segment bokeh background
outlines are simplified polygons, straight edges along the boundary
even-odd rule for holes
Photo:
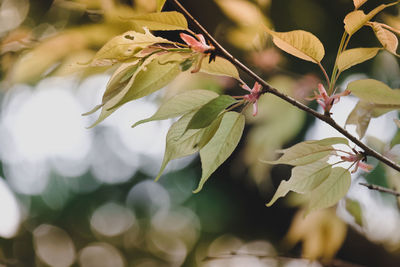
[[[248,113],[248,124],[239,146],[231,157],[216,171],[200,193],[192,194],[201,174],[200,161],[196,155],[171,162],[159,182],[153,181],[163,158],[166,133],[173,120],[154,122],[131,129],[131,124],[156,112],[159,103],[183,90],[204,89],[236,95],[244,93],[233,80],[198,74],[183,74],[163,90],[142,99],[126,104],[97,127],[86,129],[96,118],[80,116],[99,103],[112,71],[101,67],[88,69],[84,66],[102,45],[114,36],[139,27],[129,20],[130,15],[155,11],[156,0],[0,0],[0,177],[0,266],[65,266],[104,267],[210,266],[400,266],[400,222],[399,203],[394,197],[371,191],[357,184],[362,181],[400,189],[400,175],[374,161],[368,162],[377,166],[372,173],[355,173],[350,192],[336,207],[303,217],[298,196],[292,195],[269,208],[264,205],[272,196],[281,180],[290,178],[290,167],[281,165],[273,167],[258,160],[275,158],[276,150],[306,139],[315,139],[340,135],[328,127],[270,95],[262,96],[259,113],[255,119]],[[306,101],[322,77],[315,65],[294,58],[277,50],[263,30],[263,24],[281,31],[300,29],[312,32],[324,43],[326,54],[323,63],[331,73],[342,31],[344,16],[354,8],[351,0],[205,0],[201,1],[181,0],[185,7],[229,50],[277,88],[316,109],[317,105]],[[341,76],[339,84],[343,89],[351,80],[368,77],[382,80],[394,88],[400,88],[399,59],[383,50],[376,58],[353,68]],[[372,120],[364,141],[383,153],[400,141],[393,119],[398,117],[396,111]],[[342,99],[333,109],[334,118],[343,124],[357,101],[351,96]],[[370,29],[363,29],[350,41],[350,47],[367,47],[380,45]],[[399,7],[392,7],[376,18],[400,29]],[[364,10],[370,10],[384,1],[368,0]],[[161,32],[155,33],[178,41],[177,32]],[[164,10],[175,10],[168,0]],[[251,81],[242,73],[242,78],[252,85]]]

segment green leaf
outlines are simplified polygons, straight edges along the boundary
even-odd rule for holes
[[[323,45],[317,37],[310,33],[305,31],[299,30],[292,31],[288,32],[275,32],[265,27],[266,31],[273,36],[273,41],[277,47],[290,54],[304,60],[310,61],[317,64],[320,63],[324,56],[325,52]]]
[[[353,11],[346,15],[345,19],[344,17],[345,30],[350,36],[354,34],[356,32],[381,11],[386,8],[394,5],[398,3],[399,2],[393,2],[395,3],[386,4],[382,4],[371,11],[366,15],[363,11],[359,10],[357,10]]]
[[[209,57],[211,56],[208,56],[203,59],[201,66],[200,72],[215,75],[232,77],[238,80],[240,80],[239,74],[236,68],[232,63],[225,59],[217,56],[214,61],[213,61],[209,63]]]
[[[400,105],[375,104],[360,100],[349,115],[346,121],[346,125],[356,125],[356,132],[360,139],[363,138],[368,127],[371,119],[372,118],[378,117],[386,113],[395,109],[400,109]]]
[[[88,128],[94,127],[114,112],[121,105],[129,101],[143,97],[160,89],[166,85],[180,73],[179,63],[175,62],[167,63],[160,65],[159,61],[164,59],[170,54],[159,55],[155,54],[145,59],[142,63],[141,63],[136,71],[132,76],[127,84],[113,97],[105,103],[99,116],[95,123]]]
[[[239,143],[244,128],[245,120],[244,116],[236,112],[228,112],[223,115],[222,120],[220,124],[218,129],[215,134],[211,139],[200,151],[200,156],[202,164],[202,176],[199,184],[197,188],[192,192],[196,193],[200,191],[210,176],[231,154]]]
[[[185,115],[171,126],[167,134],[166,141],[166,146],[163,161],[156,179],[157,180],[159,179],[168,163],[172,160],[193,154],[200,150],[203,146],[207,144],[212,137],[219,125],[220,121],[221,120],[217,120],[211,125],[207,128],[202,129],[188,130],[186,131],[187,126],[194,114],[194,111]]]
[[[135,123],[132,127],[135,127],[143,123],[144,123],[156,120],[162,120],[179,116],[190,112],[199,108],[213,99],[217,98],[218,94],[214,92],[207,90],[190,90],[174,96],[169,99],[164,103],[160,106],[156,113],[147,119],[141,120]]]
[[[347,198],[346,201],[346,209],[353,217],[355,221],[359,226],[363,226],[362,213],[362,209],[360,204],[358,201]]]
[[[153,44],[158,43],[173,43],[166,39],[152,35],[146,28],[145,30],[145,34],[133,31],[129,31],[115,37],[105,44],[96,54],[89,65],[94,66],[105,66],[114,64],[119,62],[131,58],[136,54],[146,47]]]
[[[371,47],[373,48],[358,48],[350,49],[345,51],[339,55],[337,64],[338,66],[339,71],[341,72],[355,65],[359,64],[372,58],[376,56],[380,48],[376,47]]]
[[[312,211],[318,210],[330,207],[334,205],[341,199],[346,195],[350,186],[351,182],[351,176],[350,172],[346,169],[340,167],[336,167],[332,169],[332,170],[328,178],[316,188],[311,192],[310,201],[307,209],[306,214],[310,213]]]
[[[145,27],[151,30],[167,31],[174,30],[188,30],[188,25],[186,19],[181,13],[174,11],[169,12],[165,12],[149,13],[137,15],[130,17],[137,26],[141,27]]]
[[[296,167],[292,169],[292,175],[288,181],[282,181],[279,186],[276,192],[270,202],[266,204],[268,207],[274,204],[274,203],[278,198],[283,197],[290,191],[303,194],[310,192],[318,186],[329,176],[332,169],[331,165],[323,161],[316,161],[316,162],[306,165]]]
[[[283,155],[279,159],[275,161],[261,161],[269,164],[285,164],[297,166],[306,165],[324,158],[332,153],[335,149],[330,145],[337,144],[348,144],[347,139],[343,138],[338,138],[329,138],[321,140],[315,140],[302,142],[295,145],[287,149],[282,150]]]
[[[157,6],[156,8],[157,12],[161,12],[162,9],[166,1],[167,0],[156,0],[156,4]]]
[[[367,102],[378,104],[395,105],[400,105],[400,90],[394,90],[392,89],[382,82],[372,79],[365,79],[354,81],[348,84],[347,89],[351,91],[352,94],[363,100]]]
[[[176,57],[180,55],[183,62],[185,56],[178,53],[169,53],[167,54],[156,55],[157,57],[153,60],[144,68],[140,69],[136,76],[132,78],[127,87],[126,93],[120,101],[111,108],[111,110],[127,102],[137,99],[141,98],[157,91],[165,86],[173,80],[177,75],[181,73],[179,65],[180,61],[176,61]],[[170,58],[173,58],[174,60],[169,61]]]
[[[197,129],[204,128],[211,124],[223,110],[228,107],[237,102],[237,100],[232,97],[228,95],[221,95],[211,100],[197,111],[189,123],[187,129]]]

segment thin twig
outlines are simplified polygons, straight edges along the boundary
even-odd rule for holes
[[[397,197],[400,197],[400,192],[395,191],[381,186],[370,184],[360,182],[359,184],[364,186],[371,190],[375,190],[380,192],[387,193],[393,195]]]
[[[360,141],[359,139],[352,135],[346,130],[336,123],[330,116],[319,113],[291,97],[280,92],[271,86],[265,81],[232,55],[214,39],[202,25],[186,10],[178,0],[170,0],[199,30],[212,44],[216,49],[217,54],[223,57],[239,68],[263,86],[262,94],[270,93],[280,98],[298,108],[325,122],[342,134],[363,150],[365,155],[373,157],[392,168],[400,172],[400,166],[388,158],[382,155]]]

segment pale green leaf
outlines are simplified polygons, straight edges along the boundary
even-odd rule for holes
[[[327,138],[319,140],[314,140],[304,141],[304,143],[309,144],[316,144],[324,146],[326,146],[338,144],[343,144],[348,145],[348,141],[346,138],[340,137],[331,137]]]
[[[371,48],[358,48],[350,49],[345,51],[339,55],[337,63],[339,71],[343,71],[355,65],[359,64],[372,58],[376,56],[376,55],[380,49],[381,48],[373,47]]]
[[[218,128],[219,124],[221,120],[216,120],[213,124],[206,128],[202,129],[186,130],[188,124],[194,114],[194,111],[185,115],[171,126],[167,134],[166,141],[166,146],[163,161],[158,174],[155,180],[158,180],[162,174],[169,161],[196,153],[198,151],[205,146],[215,133]]]
[[[156,2],[157,8],[156,6],[157,12],[161,12],[162,9],[166,1],[167,0],[156,0]]]
[[[216,56],[215,61],[209,62],[209,56],[208,56],[203,59],[201,66],[200,72],[215,75],[232,77],[238,80],[240,80],[239,74],[236,67],[230,62],[227,60],[221,57]]]
[[[229,157],[239,143],[244,128],[245,120],[244,115],[234,112],[228,112],[223,115],[220,125],[218,129],[214,135],[211,139],[200,151],[200,156],[202,164],[202,176],[199,184],[197,188],[192,192],[196,193],[200,191],[205,183],[213,172]]]
[[[159,54],[158,56],[142,69],[140,69],[135,77],[133,77],[127,86],[126,94],[123,97],[117,104],[111,107],[112,109],[117,107],[127,102],[137,99],[141,98],[157,91],[165,86],[173,80],[177,75],[181,73],[179,65],[180,61],[175,61],[176,57],[181,55],[178,53]],[[171,57],[175,60],[168,61]],[[184,60],[184,55],[182,55],[182,60]]]
[[[361,140],[363,138],[368,127],[371,119],[372,118],[378,117],[388,112],[396,109],[400,109],[400,105],[376,104],[360,100],[349,115],[346,121],[346,125],[356,125],[356,132]]]
[[[145,33],[141,33],[133,31],[129,31],[115,37],[105,44],[96,54],[89,65],[94,66],[105,66],[114,64],[118,62],[126,60],[132,57],[144,48],[150,45],[157,43],[173,43],[166,39],[152,35],[146,28]]]
[[[345,29],[347,33],[351,36],[352,35],[356,32],[381,11],[386,8],[395,4],[397,4],[397,2],[393,2],[395,3],[386,4],[382,4],[377,7],[371,11],[366,15],[363,11],[359,10],[357,10],[353,11],[346,15],[344,19]]]
[[[357,9],[362,6],[366,1],[367,3],[367,0],[353,0],[353,1],[355,8],[356,9]]]
[[[363,226],[362,213],[362,209],[360,204],[357,200],[353,200],[348,198],[346,200],[346,210],[353,216],[354,220],[359,226]]]
[[[304,60],[310,61],[317,64],[320,63],[324,56],[325,52],[323,45],[317,37],[310,33],[302,30],[298,30],[287,32],[275,32],[265,27],[266,31],[273,36],[273,41],[279,48],[288,53]]]
[[[395,105],[400,105],[400,90],[394,90],[389,87],[384,83],[373,79],[365,79],[361,80],[354,81],[348,84],[347,89],[351,91],[352,94],[363,100],[367,102],[378,104]]]
[[[370,25],[374,31],[375,34],[379,41],[386,50],[394,54],[396,54],[398,46],[398,40],[396,35],[390,31],[386,29],[384,29],[380,23],[372,22]]]
[[[90,128],[95,126],[114,112],[118,107],[127,102],[136,99],[143,97],[156,91],[167,85],[170,82],[180,73],[179,63],[175,62],[160,65],[159,60],[163,60],[169,54],[159,55],[155,54],[144,60],[132,76],[129,81],[118,93],[105,103],[97,120]]]
[[[318,210],[330,207],[334,205],[341,199],[346,195],[350,186],[351,182],[351,176],[350,172],[346,169],[340,167],[336,167],[332,169],[332,170],[328,178],[316,188],[311,192],[309,204],[306,212],[307,214],[312,211]]]
[[[160,106],[156,113],[150,117],[146,119],[137,122],[131,127],[135,127],[140,124],[156,120],[162,120],[179,116],[190,112],[199,108],[213,99],[218,97],[217,93],[207,90],[190,90],[179,94],[172,97]]]
[[[197,111],[196,112],[191,120],[188,125],[188,129],[197,129],[204,128],[211,124],[223,110],[228,107],[237,102],[237,100],[230,96],[226,95],[221,95],[211,100]]]
[[[329,175],[331,171],[331,165],[323,161],[316,161],[316,162],[306,165],[296,167],[292,169],[292,175],[288,181],[282,181],[270,202],[266,204],[269,208],[278,198],[283,197],[290,191],[303,194],[307,193],[311,191],[321,184]]]
[[[185,17],[181,13],[174,11],[164,12],[151,13],[136,15],[130,18],[137,26],[141,27],[145,27],[151,30],[167,31],[172,30],[184,30],[188,29],[188,25]]]
[[[269,164],[285,164],[297,166],[309,164],[316,161],[320,160],[331,154],[335,149],[330,145],[337,144],[348,144],[347,139],[343,138],[334,137],[321,140],[315,140],[302,142],[281,151],[283,154],[278,160],[274,161],[261,161]]]

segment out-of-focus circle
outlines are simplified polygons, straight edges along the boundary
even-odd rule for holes
[[[103,205],[96,209],[92,216],[90,221],[92,229],[98,233],[110,237],[120,235],[126,231],[134,224],[135,220],[134,213],[133,215],[132,211],[122,206],[115,203],[108,203]]]
[[[37,256],[45,263],[51,266],[58,267],[66,267],[72,265],[75,260],[75,248],[73,243],[69,235],[63,230],[57,227],[51,225],[43,224],[36,228],[33,232],[33,236],[35,249]]]
[[[4,32],[11,30],[19,26],[25,19],[28,13],[29,9],[29,0],[2,0],[0,3],[0,36],[4,34]]]
[[[94,243],[88,246],[87,246],[80,251],[79,256],[79,263],[81,267],[125,267],[125,261],[120,252],[114,247],[106,243]]]
[[[167,191],[159,184],[151,180],[147,180],[139,183],[134,186],[129,192],[126,200],[127,206],[133,209],[137,217],[143,217],[150,218],[159,212],[168,212],[170,205],[170,197]]]
[[[0,223],[0,237],[7,238],[12,238],[16,233],[19,227],[21,219],[21,212],[17,201],[14,195],[7,185],[4,180],[0,176],[0,194],[1,198],[0,205],[0,212],[1,216]]]

